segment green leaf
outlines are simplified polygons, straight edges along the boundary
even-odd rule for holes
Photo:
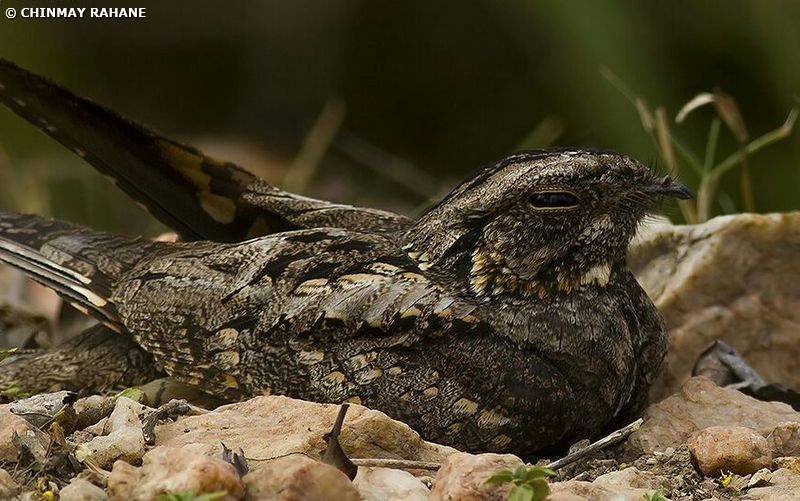
[[[516,480],[517,479],[523,480],[527,478],[528,468],[528,466],[523,464],[523,465],[518,466],[515,470],[513,474]]]
[[[526,484],[515,486],[509,491],[507,499],[509,501],[534,501],[534,490],[530,485]]]
[[[550,469],[543,466],[534,466],[529,468],[528,472],[531,476],[528,478],[545,478],[555,476],[556,472]]]
[[[660,489],[657,490],[651,493],[647,493],[643,495],[643,501],[667,501],[665,497]]]
[[[544,478],[539,478],[532,480],[529,484],[533,492],[533,501],[539,501],[543,500],[549,495],[550,491],[549,485]]]
[[[505,469],[494,472],[486,481],[486,483],[506,483],[511,481],[515,478],[513,472],[509,469]]]
[[[145,395],[143,391],[137,388],[126,388],[114,396],[114,402],[121,397],[126,397],[138,402],[142,402]]]

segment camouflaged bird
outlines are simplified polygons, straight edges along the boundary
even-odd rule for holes
[[[688,189],[624,156],[605,151],[561,149],[517,154],[485,169],[459,187],[416,222],[402,216],[314,200],[283,192],[230,164],[214,161],[190,148],[169,141],[7,63],[0,64],[0,99],[115,179],[122,188],[188,239],[219,240],[168,244],[108,234],[34,216],[0,214],[0,259],[19,267],[121,333],[128,333],[175,377],[232,400],[269,392],[324,402],[358,401],[407,422],[429,439],[472,450],[528,452],[595,434],[612,419],[638,413],[646,402],[647,389],[663,363],[667,343],[660,315],[625,266],[625,250],[640,221],[662,196],[688,197]],[[154,178],[164,192],[149,190]]]
[[[596,433],[613,417],[640,409],[667,350],[664,327],[656,310],[625,265],[625,248],[652,201],[661,195],[686,196],[687,190],[621,154],[567,150],[513,155],[461,185],[408,230],[388,235],[336,228],[296,230],[230,244],[213,242],[165,243],[102,233],[34,216],[0,214],[0,259],[19,267],[120,332],[128,332],[176,378],[231,399],[271,392],[324,402],[357,401],[405,421],[429,439],[472,450],[527,451]]]

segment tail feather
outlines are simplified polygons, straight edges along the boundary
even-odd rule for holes
[[[389,212],[341,205],[299,196],[276,188],[234,164],[214,159],[193,148],[164,137],[58,85],[0,58],[0,103],[76,153],[105,175],[164,224],[178,232],[184,240],[204,240],[234,242],[287,230],[328,226],[360,230],[364,228],[387,233],[406,229],[414,223],[411,219]]]
[[[163,137],[93,102],[0,58],[0,104],[4,105],[77,154],[107,176],[131,197],[145,206],[155,217],[177,232],[186,240],[207,239],[221,241],[239,241],[248,237],[257,217],[261,220],[264,231],[284,230],[290,226],[279,216],[255,208],[241,197],[246,187],[257,178],[234,164],[215,160],[190,147]]]
[[[136,238],[119,236],[90,230],[80,226],[31,215],[12,214],[0,211],[0,260],[21,270],[31,278],[54,291],[76,308],[95,317],[116,331],[124,330],[115,306],[110,300],[112,286],[122,272],[145,254],[155,244]]]

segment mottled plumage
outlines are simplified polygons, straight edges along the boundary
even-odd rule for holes
[[[292,231],[228,245],[214,242],[167,243],[110,235],[33,216],[0,215],[0,254],[119,330],[128,332],[175,377],[231,399],[272,392],[320,401],[357,401],[405,420],[429,438],[473,450],[528,451],[595,433],[614,416],[639,409],[666,352],[665,333],[659,315],[624,264],[625,248],[655,193],[686,194],[682,185],[657,178],[646,168],[624,156],[608,153],[566,150],[515,155],[491,167],[457,189],[409,230],[390,235],[326,228]],[[577,205],[557,208],[536,207],[530,197],[552,192],[574,194]]]
[[[639,412],[646,401],[647,389],[662,366],[667,339],[657,311],[625,265],[625,250],[638,225],[662,195],[686,198],[688,189],[625,156],[606,151],[565,149],[518,153],[488,167],[458,187],[418,221],[381,211],[338,205],[283,192],[232,165],[211,160],[194,150],[168,140],[5,62],[0,62],[0,100],[108,174],[126,191],[192,242],[166,243],[108,234],[35,216],[0,213],[0,259],[19,267],[123,335],[129,334],[174,377],[231,400],[269,392],[326,402],[358,401],[407,422],[427,438],[470,450],[526,453],[598,433],[609,421]],[[150,185],[162,183],[162,191],[149,191]]]

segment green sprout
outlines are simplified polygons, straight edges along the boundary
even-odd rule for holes
[[[547,477],[557,475],[554,471],[545,467],[537,466],[520,465],[515,470],[507,469],[503,469],[496,472],[487,479],[486,483],[497,484],[512,483],[513,485],[508,494],[507,501],[540,501],[545,499],[551,491],[547,482]]]
[[[643,501],[667,501],[667,499],[664,495],[660,489],[658,489],[651,493],[647,493],[643,495]]]

